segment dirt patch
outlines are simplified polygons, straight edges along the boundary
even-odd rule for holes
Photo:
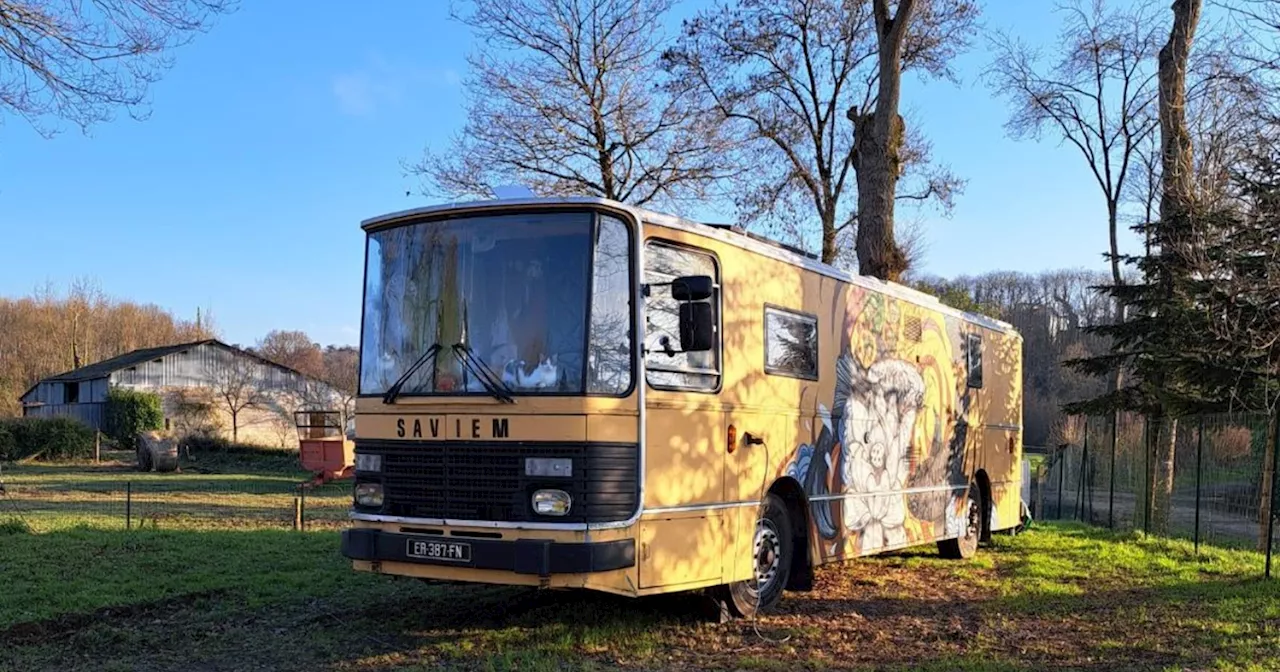
[[[57,618],[16,624],[0,630],[0,641],[15,645],[42,643],[54,638],[68,635],[103,622],[123,622],[131,619],[152,620],[187,610],[199,601],[217,597],[227,591],[222,589],[190,593],[155,601],[102,608],[89,613],[64,615]]]

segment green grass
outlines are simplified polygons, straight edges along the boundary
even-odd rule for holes
[[[342,484],[309,496],[308,507],[329,526],[310,532],[291,531],[292,490],[274,491],[275,483],[290,487],[296,476],[270,469],[151,475],[83,465],[24,466],[5,472],[5,482],[20,504],[43,498],[18,518],[0,503],[0,670],[328,669],[358,671],[452,669],[479,670],[808,670],[827,669],[1007,672],[1052,669],[1165,670],[1280,670],[1280,579],[1263,580],[1260,554],[1173,541],[1070,525],[1040,525],[1016,537],[1000,537],[971,562],[942,561],[930,547],[821,569],[813,592],[789,594],[779,611],[753,622],[714,624],[705,619],[706,601],[691,595],[638,600],[610,596],[469,585],[440,585],[353,572],[339,553],[338,532],[349,496]],[[119,478],[135,479],[134,530],[125,531],[114,498]]]
[[[0,523],[0,576],[5,577],[0,610],[0,670],[232,668],[248,654],[261,669],[304,670],[480,669],[487,670],[704,669],[730,670],[857,669],[993,672],[1062,669],[1174,669],[1280,670],[1280,580],[1263,581],[1259,554],[1206,548],[1197,557],[1188,544],[1067,526],[1043,526],[1015,538],[1001,538],[974,563],[947,562],[924,550],[821,569],[814,592],[789,594],[781,610],[753,623],[713,624],[703,618],[698,598],[677,596],[639,601],[585,593],[542,593],[517,588],[431,585],[411,580],[353,573],[338,552],[337,533],[275,530],[112,530],[69,527],[41,534]]]

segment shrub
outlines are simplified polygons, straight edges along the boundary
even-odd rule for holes
[[[219,436],[201,433],[187,435],[181,440],[181,444],[185,447],[188,452],[226,452],[231,445],[229,441]]]
[[[18,518],[11,518],[0,522],[0,535],[32,534],[32,530],[25,520]]]
[[[104,430],[105,435],[120,447],[131,450],[136,449],[138,436],[142,432],[161,429],[163,425],[163,413],[159,396],[154,394],[119,388],[113,388],[108,393],[105,409]]]
[[[168,391],[165,401],[171,415],[175,434],[181,439],[200,435],[211,436],[218,434],[220,428],[215,412],[215,406],[208,390],[201,388],[178,388]]]
[[[1251,456],[1253,439],[1252,433],[1249,428],[1241,426],[1229,426],[1218,429],[1207,431],[1206,439],[1211,447],[1211,453],[1216,460],[1223,463],[1230,463],[1243,460]]]
[[[0,420],[0,434],[8,434],[10,438],[9,447],[0,459],[16,460],[32,457],[48,460],[82,459],[92,457],[95,443],[95,434],[92,429],[73,419],[56,417],[52,418],[21,418]]]
[[[15,438],[6,421],[0,419],[0,461],[17,459],[11,456],[16,455],[17,450]]]

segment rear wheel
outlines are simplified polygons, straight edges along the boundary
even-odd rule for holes
[[[789,580],[794,550],[792,523],[785,502],[778,495],[770,494],[766,498],[756,525],[752,546],[754,575],[752,579],[731,584],[723,589],[725,601],[733,614],[742,617],[749,617],[771,609],[777,605]]]
[[[960,537],[938,542],[939,553],[943,557],[949,559],[968,559],[973,557],[977,552],[980,539],[982,535],[982,512],[985,506],[980,488],[977,483],[972,483],[966,497],[967,502],[966,509],[967,513],[965,530]]]

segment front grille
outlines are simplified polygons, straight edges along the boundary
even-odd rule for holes
[[[628,519],[638,507],[638,448],[637,444],[513,442],[428,442],[360,440],[356,445],[357,452],[381,454],[384,504],[379,513],[407,517],[514,522],[608,522]],[[532,492],[542,488],[564,489],[573,499],[570,515],[561,517],[534,515],[531,505]],[[525,476],[525,461],[529,457],[573,459],[573,477],[565,478]],[[362,473],[360,481],[377,480]]]

